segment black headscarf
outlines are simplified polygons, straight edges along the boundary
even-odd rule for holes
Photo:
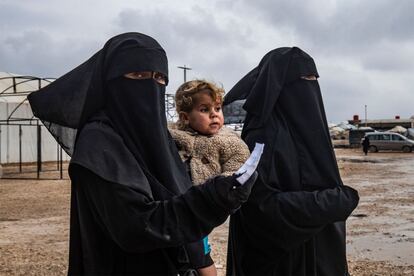
[[[107,180],[131,186],[138,185],[135,183],[150,183],[145,187],[140,187],[148,194],[160,199],[169,198],[174,195],[183,193],[191,184],[168,133],[165,112],[165,87],[152,79],[140,80],[126,79],[123,75],[130,72],[149,71],[159,72],[168,77],[168,64],[165,52],[155,39],[141,33],[126,33],[111,38],[102,49],[85,62],[43,89],[29,95],[29,100],[35,115],[42,120],[68,154],[73,155],[71,162],[82,165]],[[92,153],[87,150],[92,143],[100,145],[103,155],[108,154],[111,158]],[[99,128],[100,133],[106,133],[104,138],[100,136],[94,139],[94,133]],[[81,134],[88,133],[87,137]]]
[[[237,100],[247,99],[243,107],[247,112],[242,134],[249,147],[253,147],[256,141],[264,142],[266,145],[259,169],[259,175],[268,178],[264,181],[283,191],[304,190],[313,190],[323,188],[335,187],[342,184],[331,142],[321,94],[317,80],[305,80],[300,77],[312,75],[318,77],[318,73],[312,58],[300,49],[295,47],[289,48],[277,48],[265,55],[257,67],[252,70],[233,87],[226,96],[224,105]]]

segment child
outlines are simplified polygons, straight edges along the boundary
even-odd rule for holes
[[[231,175],[237,171],[247,159],[250,153],[248,148],[236,132],[227,128],[223,127],[224,120],[222,110],[222,105],[224,90],[218,87],[214,84],[203,80],[192,80],[181,85],[178,89],[175,96],[176,108],[179,117],[178,122],[174,125],[170,126],[170,132],[176,144],[182,159],[186,164],[190,176],[194,185],[200,184],[209,178],[219,175]],[[210,249],[206,237],[202,243],[198,242],[188,245],[187,249],[190,261],[194,268],[198,269],[199,275],[216,275],[217,272],[209,253]],[[204,254],[200,257],[200,246],[204,248]]]

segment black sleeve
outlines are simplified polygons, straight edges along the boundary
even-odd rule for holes
[[[210,265],[215,264],[210,255],[210,252],[206,253],[205,252],[204,244],[203,240],[195,242],[185,245],[185,248],[188,255],[190,266],[193,268],[198,269],[210,266]]]
[[[211,232],[213,228],[224,222],[230,212],[216,204],[205,185],[201,185],[190,188],[185,194],[162,201],[154,201],[141,193],[127,186],[106,181],[87,169],[80,166],[76,166],[77,173],[73,173],[76,184],[76,191],[82,194],[87,199],[89,208],[93,214],[95,220],[111,238],[115,242],[124,250],[130,252],[143,252],[159,248],[176,246],[200,240]]]
[[[255,236],[266,241],[268,246],[274,246],[287,249],[295,247],[300,244],[311,238],[319,232],[328,224],[340,221],[345,221],[358,204],[359,199],[357,191],[347,186],[340,186],[333,188],[309,192],[305,191],[281,192],[266,186],[262,182],[258,181],[253,191],[248,204],[242,207],[241,217],[243,218],[246,229]]]

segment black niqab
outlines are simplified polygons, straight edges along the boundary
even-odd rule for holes
[[[310,56],[298,48],[278,48],[265,55],[259,65],[249,73],[226,95],[225,104],[235,100],[246,98],[244,106],[248,113],[243,129],[242,138],[251,142],[263,140],[266,144],[265,154],[262,159],[263,176],[272,177],[267,172],[274,168],[282,174],[288,174],[294,171],[295,175],[285,175],[290,179],[295,179],[295,181],[281,181],[274,175],[275,179],[265,179],[266,182],[283,191],[296,190],[305,190],[310,191],[319,188],[335,187],[342,184],[331,142],[319,86],[317,80],[305,80],[300,77],[307,76],[319,76],[313,60]],[[266,124],[273,124],[274,131],[264,132],[256,129],[264,129]],[[278,160],[273,156],[277,156]],[[296,175],[300,171],[300,175]]]
[[[181,194],[191,186],[180,159],[176,153],[175,145],[169,135],[165,113],[165,86],[156,83],[153,79],[143,80],[136,80],[120,77],[110,81],[107,93],[107,103],[105,107],[105,111],[113,124],[115,130],[123,139],[128,148],[134,156],[150,181],[157,184],[153,183],[153,192],[159,196],[157,199],[165,199],[169,198],[173,195]],[[166,190],[162,189],[162,186],[168,189]],[[156,191],[154,187],[161,189]]]
[[[242,137],[251,150],[257,141],[265,143],[265,149],[258,167],[259,179],[248,202],[231,219],[228,260],[228,275],[346,275],[345,236],[344,220],[356,206],[358,199],[356,191],[343,185],[339,173],[329,134],[320,90],[317,80],[306,80],[301,77],[318,75],[313,59],[299,48],[277,48],[265,55],[258,66],[251,71],[234,86],[225,97],[225,104],[245,99],[244,108],[247,112],[242,133]]]
[[[183,168],[167,130],[165,114],[165,86],[157,83],[154,79],[140,80],[126,79],[123,75],[130,72],[149,71],[159,72],[168,77],[168,67],[167,58],[163,49],[153,38],[140,33],[125,33],[109,40],[102,49],[84,63],[38,92],[31,93],[28,97],[35,116],[41,119],[62,146],[71,156],[74,152],[76,135],[79,130],[92,127],[92,122],[103,122],[110,125],[121,138],[151,184],[152,194],[159,199],[165,199],[184,192],[192,185]],[[91,156],[82,151],[75,152],[71,162],[80,164],[107,180],[132,186],[136,185],[138,176],[133,172],[122,175],[117,172],[117,168],[122,171],[125,166],[125,151],[121,151],[112,145],[106,145],[102,140],[90,141],[79,139],[75,146],[87,148],[89,143],[102,143],[101,147],[107,148],[111,155],[118,159],[117,164],[107,163],[103,160],[91,160]],[[148,186],[144,189],[150,194]]]

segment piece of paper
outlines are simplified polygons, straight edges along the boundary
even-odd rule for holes
[[[254,149],[249,157],[243,165],[239,169],[235,174],[240,176],[235,179],[242,185],[250,178],[256,169],[260,160],[264,148],[264,144],[258,143],[256,143]]]

